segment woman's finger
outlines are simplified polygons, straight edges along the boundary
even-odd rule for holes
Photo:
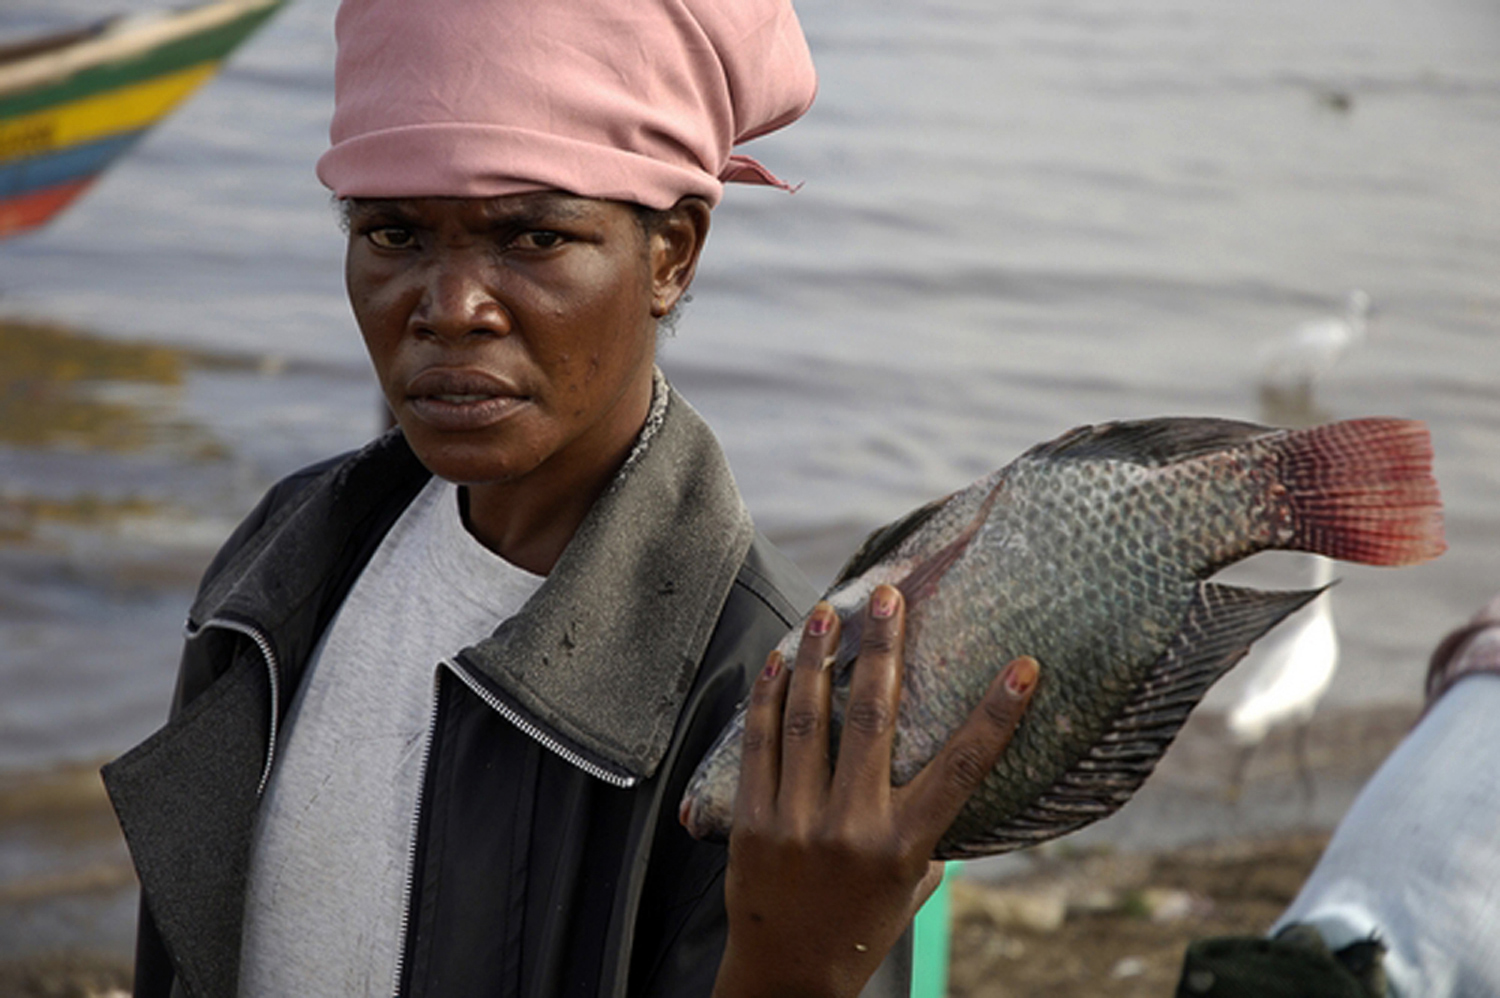
[[[753,685],[745,717],[745,726],[741,742],[741,763],[739,785],[735,800],[734,828],[744,829],[762,828],[771,816],[768,812],[774,810],[780,779],[781,720],[787,685],[787,671],[780,652],[773,650],[768,657],[765,667]]]
[[[994,680],[982,700],[934,759],[902,790],[901,817],[914,823],[908,833],[930,840],[934,846],[996,764],[1009,743],[1036,688],[1039,677],[1039,666],[1035,659],[1025,655],[1009,663]]]
[[[925,873],[914,894],[914,904],[912,910],[913,917],[938,889],[942,882],[946,872],[947,865],[944,861],[932,860],[927,865]]]
[[[900,695],[904,630],[904,606],[900,592],[890,585],[880,585],[871,594],[861,632],[859,655],[853,669],[839,744],[838,760],[833,779],[833,805],[845,809],[885,803],[890,791],[891,753]]]
[[[777,807],[785,819],[815,821],[826,799],[829,777],[829,722],[832,660],[837,647],[839,628],[838,616],[830,604],[821,601],[814,609],[806,622],[788,687],[781,725],[781,775]]]

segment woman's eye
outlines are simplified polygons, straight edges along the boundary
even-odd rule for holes
[[[554,248],[566,242],[566,237],[561,233],[549,230],[532,230],[521,233],[516,240],[516,245],[521,248],[533,250],[546,250]]]
[[[367,230],[366,236],[372,244],[381,249],[396,250],[410,247],[414,242],[414,236],[410,229],[398,226],[379,226]]]

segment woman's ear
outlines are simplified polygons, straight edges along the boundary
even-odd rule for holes
[[[659,319],[670,313],[687,290],[694,277],[697,263],[708,234],[711,212],[708,203],[699,196],[686,196],[654,219],[648,239],[652,281],[652,316]]]

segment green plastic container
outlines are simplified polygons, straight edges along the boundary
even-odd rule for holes
[[[944,877],[938,888],[918,913],[914,922],[912,989],[911,998],[946,998],[950,950],[950,898],[949,883],[957,869],[957,863],[948,863]]]

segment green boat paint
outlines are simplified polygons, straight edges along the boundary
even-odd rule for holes
[[[0,120],[44,110],[54,105],[92,96],[202,64],[221,61],[283,6],[287,0],[274,0],[265,6],[254,8],[221,25],[152,47],[145,51],[82,68],[62,79],[31,86],[8,94],[0,90]],[[0,71],[0,88],[4,88],[4,73]]]

